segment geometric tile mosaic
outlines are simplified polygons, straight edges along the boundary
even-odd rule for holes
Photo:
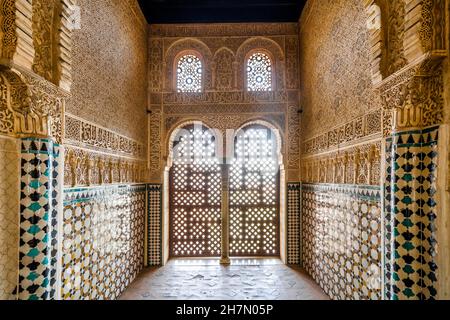
[[[128,286],[142,269],[144,264],[144,249],[146,194],[146,185],[134,185],[132,186],[111,186],[77,189],[65,189],[64,194],[62,261],[62,290],[61,295],[63,300],[112,300],[117,298]]]
[[[0,300],[13,300],[17,299],[16,290],[18,279],[18,264],[17,262],[19,246],[19,190],[20,182],[19,178],[20,174],[20,154],[19,150],[20,144],[18,140],[12,138],[0,137],[0,170],[2,178],[0,186]]]
[[[301,256],[300,254],[301,250],[301,216],[300,218],[301,184],[299,183],[289,183],[287,187],[287,264],[298,265],[301,263]]]
[[[19,269],[19,279],[18,294],[20,300],[50,300],[56,298],[57,264],[57,219],[59,190],[60,186],[58,182],[60,154],[60,146],[47,139],[30,139],[21,140],[20,223]]]
[[[413,299],[418,300],[435,299],[437,294],[436,287],[437,277],[436,252],[437,248],[436,233],[436,181],[438,128],[434,127],[429,129],[398,133],[387,140],[386,149],[385,214],[385,259],[386,263],[385,268],[386,299],[399,300]]]
[[[381,188],[370,186],[335,185],[321,184],[303,184],[301,197],[302,205],[301,221],[302,247],[302,264],[305,269],[331,298],[337,300],[378,300],[382,298],[382,270],[381,247],[382,243],[381,222]]]
[[[147,262],[148,266],[158,266],[162,265],[162,225],[161,221],[162,217],[162,185],[158,184],[148,184],[147,187],[147,191],[148,211],[147,215],[148,219],[148,223],[147,256],[148,257]]]

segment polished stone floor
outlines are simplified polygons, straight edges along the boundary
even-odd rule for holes
[[[151,268],[145,269],[121,296],[120,300],[323,300],[328,298],[318,285],[304,272],[299,268],[289,267],[283,264],[277,259],[233,259],[230,266],[220,266],[218,260],[204,259],[175,259],[169,261],[167,265],[161,268]]]

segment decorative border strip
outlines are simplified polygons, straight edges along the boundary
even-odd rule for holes
[[[298,23],[215,23],[209,24],[185,24],[181,25],[173,24],[152,24],[150,28],[149,35],[152,37],[210,37],[233,36],[265,36],[288,35],[298,35]]]
[[[147,177],[147,165],[146,161],[140,160],[135,160],[123,157],[114,156],[84,149],[76,147],[67,147],[65,155],[64,178],[64,185],[68,187],[100,185],[127,183],[141,183],[145,181]]]
[[[313,138],[306,140],[302,145],[303,155],[306,155],[323,152],[333,148],[339,147],[343,144],[349,144],[368,137],[377,135],[382,133],[382,123],[383,119],[382,114],[382,110],[379,109],[366,115],[357,118],[352,121]]]
[[[361,185],[353,185],[331,184],[307,184],[303,183],[302,186],[302,190],[308,192],[318,191],[325,192],[339,192],[351,195],[355,195],[361,199],[375,201],[380,201],[382,188],[381,186]]]
[[[107,195],[111,193],[111,191],[117,191],[119,194],[129,192],[141,192],[146,190],[146,184],[137,184],[135,185],[126,185],[104,186],[100,186],[88,188],[78,188],[80,187],[72,188],[64,188],[64,206],[65,206],[71,203],[76,203],[89,201],[103,195]]]
[[[73,115],[67,114],[65,116],[65,136],[64,143],[85,148],[95,148],[96,151],[101,151],[120,156],[130,156],[139,159],[145,159],[145,145],[135,140],[131,139],[100,126]]]
[[[418,147],[425,146],[437,143],[438,139],[439,130],[439,126],[435,126],[421,130],[417,130],[404,132],[397,132],[392,134],[392,137],[385,139],[389,142],[392,143],[398,147]]]
[[[19,234],[18,230],[19,220],[19,205],[20,189],[21,159],[19,140],[14,138],[0,135],[0,171],[2,175],[2,183],[0,187],[0,236],[1,240],[0,253],[0,300],[17,300],[17,294],[16,289],[17,283],[19,246]]]
[[[171,104],[164,105],[164,114],[168,116],[175,115],[211,114],[226,114],[249,113],[285,113],[287,108],[285,103],[274,102],[272,103],[235,103],[217,104],[212,102],[207,104],[188,104],[183,106]]]
[[[380,185],[381,155],[381,141],[377,141],[332,152],[325,154],[316,155],[305,158],[301,160],[302,180],[306,183],[326,183],[349,184],[372,185]]]
[[[162,219],[162,184],[147,184],[147,200],[148,206],[147,211],[148,219],[147,226],[148,230],[147,235],[148,242],[147,243],[147,256],[148,266],[161,266],[163,253],[162,252],[163,248],[162,241],[162,230],[163,226]]]
[[[288,183],[287,188],[287,236],[286,234],[287,242],[287,264],[297,265],[301,264],[301,196],[302,188],[300,183]]]
[[[218,104],[250,104],[257,105],[265,103],[273,103],[275,102],[284,103],[288,102],[288,92],[285,90],[276,90],[278,91],[258,92],[234,91],[219,91],[196,93],[171,93],[155,94],[151,95],[151,100],[152,104],[157,104],[161,98],[165,105],[175,105],[179,104],[188,105],[209,104],[214,106]],[[172,110],[167,111],[168,113],[181,112],[172,108]],[[188,109],[188,113],[193,112]]]

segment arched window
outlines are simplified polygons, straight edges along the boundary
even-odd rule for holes
[[[202,62],[196,55],[192,54],[185,54],[178,59],[177,66],[177,92],[202,92],[202,72],[203,74]]]
[[[247,87],[248,91],[272,91],[272,64],[271,60],[267,54],[260,52],[258,52],[253,54],[248,58],[247,63]]]

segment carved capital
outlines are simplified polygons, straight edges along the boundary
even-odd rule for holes
[[[392,132],[409,129],[420,128],[441,124],[444,119],[443,77],[441,64],[442,56],[429,55],[417,64],[406,69],[390,77],[383,82],[379,88],[383,103],[384,115],[384,135],[389,136]]]
[[[367,11],[367,23],[370,33],[372,48],[372,79],[375,85],[424,56],[431,54],[446,54],[445,39],[446,35],[445,20],[445,0],[365,0]]]
[[[4,68],[0,70],[0,83],[2,95],[0,109],[0,134],[9,135],[19,137],[50,137],[55,138],[56,142],[61,143],[62,137],[62,115],[66,96],[56,88],[44,80],[37,79],[33,75],[26,73]]]

